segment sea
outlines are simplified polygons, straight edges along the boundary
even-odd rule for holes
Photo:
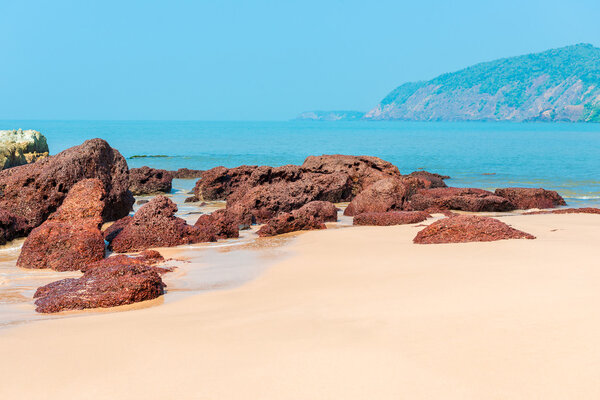
[[[450,176],[448,186],[493,189],[500,187],[541,187],[558,191],[571,206],[598,206],[600,202],[600,124],[552,123],[438,122],[362,121],[202,122],[197,121],[0,121],[0,129],[33,129],[42,132],[47,138],[51,155],[92,138],[103,138],[126,157],[130,167],[147,166],[166,169],[188,168],[205,169],[220,166],[301,164],[308,155],[335,154],[367,155],[376,156],[394,163],[403,174],[422,169]]]

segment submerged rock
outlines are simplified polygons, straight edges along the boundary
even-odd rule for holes
[[[46,139],[41,133],[33,130],[0,130],[0,170],[8,168],[22,165],[34,162],[49,155],[49,151]]]
[[[510,201],[491,192],[480,189],[446,187],[448,188],[419,189],[410,199],[410,207],[415,210],[439,209],[460,210],[464,211],[479,212],[510,211],[516,208]]]
[[[118,151],[114,150],[102,139],[93,139],[55,155],[33,163],[0,171],[0,208],[8,210],[13,214],[25,218],[27,232],[39,225],[60,206],[70,189],[79,181],[89,178],[97,178],[102,182],[106,192],[105,205],[102,216],[104,221],[116,220],[128,214],[134,202],[134,198],[129,190],[128,171],[127,163]]]
[[[546,208],[553,208],[566,205],[565,200],[555,191],[546,190],[541,188],[503,188],[501,189],[496,189],[495,194],[498,196],[508,199],[517,209]]]
[[[165,285],[157,272],[149,267],[132,262],[125,264],[109,265],[89,269],[80,278],[63,279],[38,288],[34,295],[37,313],[53,313],[68,310],[79,310],[93,308],[104,308],[124,305],[156,298],[163,294]]]
[[[353,220],[354,225],[385,226],[411,224],[424,221],[431,216],[427,212],[419,211],[390,211],[388,212],[369,212],[356,215]]]
[[[109,245],[114,251],[122,253],[139,251],[155,247],[168,247],[192,243],[216,241],[215,233],[188,225],[184,220],[175,216],[178,207],[167,197],[160,195],[141,207],[130,220],[124,221],[109,234],[113,238]],[[121,229],[118,233],[114,234],[117,229]]]
[[[24,242],[16,266],[23,268],[49,268],[59,271],[78,270],[88,263],[104,259],[105,249],[104,240],[99,228],[102,221],[102,215],[105,205],[104,198],[106,194],[103,183],[97,179],[87,179],[78,182],[72,187],[60,208],[38,227],[31,232]]]
[[[416,234],[413,243],[424,244],[454,243],[475,242],[485,242],[509,239],[535,239],[534,236],[513,228],[497,219],[486,217],[470,215],[458,215],[436,221]]]
[[[144,167],[130,169],[129,174],[129,190],[135,195],[141,195],[163,193],[167,193],[171,191],[173,178],[170,172],[165,170],[152,168],[145,166]]]

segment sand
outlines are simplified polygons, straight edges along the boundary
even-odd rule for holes
[[[514,227],[536,235],[539,239],[444,245],[415,245],[410,242],[419,228],[411,226],[349,228],[303,233],[288,246],[289,254],[256,279],[237,288],[201,294],[151,308],[37,322],[0,330],[0,399],[8,399],[354,399],[600,399],[600,263],[597,256],[600,239],[600,215],[532,215],[500,218]]]

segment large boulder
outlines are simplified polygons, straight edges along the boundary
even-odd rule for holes
[[[431,216],[427,213],[422,211],[389,211],[387,212],[369,212],[356,215],[353,220],[354,225],[385,226],[411,224],[424,221]]]
[[[510,201],[491,192],[480,189],[446,187],[448,188],[419,189],[410,199],[410,207],[414,210],[458,210],[476,212],[493,212],[510,211],[516,208]]]
[[[423,244],[453,243],[476,242],[485,242],[509,239],[535,239],[534,236],[513,228],[497,219],[486,217],[470,215],[458,215],[442,219],[433,223],[422,230],[417,234],[413,241],[414,243]]]
[[[425,188],[429,188],[448,187],[443,180],[451,178],[448,176],[442,175],[421,170],[422,171],[416,171],[411,173],[405,176],[419,178],[423,183]]]
[[[241,190],[245,191],[253,187],[265,184],[271,184],[283,181],[292,182],[301,178],[301,171],[298,166],[288,165],[280,167],[258,166],[243,166],[229,169],[224,167],[217,167],[203,172],[201,179],[197,182],[193,192],[196,200],[212,201],[210,200],[227,200],[230,195],[237,191]]]
[[[503,188],[501,189],[496,189],[495,194],[508,200],[518,209],[525,209],[538,208],[542,209],[547,208],[553,208],[566,205],[565,200],[555,191],[546,190],[541,188]]]
[[[15,215],[8,211],[4,209],[0,209],[0,245],[3,245],[17,237],[24,236],[27,230],[27,221],[23,218],[19,216]]]
[[[0,208],[7,209],[12,213],[25,219],[27,232],[39,225],[60,206],[71,188],[78,182],[87,178],[97,178],[102,182],[106,192],[105,205],[102,217],[104,221],[116,220],[128,214],[135,200],[129,190],[128,169],[126,161],[118,151],[111,148],[106,141],[99,139],[85,141],[82,145],[73,147],[53,156],[39,160],[33,163],[0,171]]]
[[[301,178],[293,182],[283,181],[251,187],[247,190],[239,190],[228,198],[227,207],[236,217],[240,224],[259,223],[266,222],[280,213],[295,210],[312,201],[326,201],[333,202],[348,201],[352,192],[352,182],[349,176],[343,173],[320,174],[304,173]]]
[[[239,225],[234,215],[226,209],[220,209],[209,214],[201,215],[194,225],[197,228],[208,231],[212,231],[217,239],[238,238],[239,236]]]
[[[155,247],[168,247],[192,243],[216,241],[214,232],[188,225],[184,220],[175,216],[178,207],[167,197],[160,195],[143,205],[112,239],[109,246],[116,252],[123,253],[140,251]]]
[[[105,192],[103,183],[97,179],[87,179],[78,182],[72,187],[60,208],[39,226],[32,230],[24,242],[16,265],[23,268],[49,268],[59,271],[78,270],[88,263],[104,259],[105,249],[105,243],[99,228],[102,221],[102,215],[105,205],[104,200]]]
[[[351,179],[352,183],[352,194],[354,195],[375,182],[384,178],[395,177],[400,177],[401,175],[397,167],[392,164],[377,157],[369,156],[333,155],[323,155],[321,156],[311,156],[307,157],[301,167],[304,171],[308,172],[324,174],[341,173],[347,174]]]
[[[135,195],[142,195],[163,193],[167,193],[171,191],[173,177],[170,172],[162,169],[156,169],[145,166],[142,167],[130,169],[129,174],[129,190]]]
[[[165,285],[157,272],[151,268],[133,263],[110,265],[102,267],[92,268],[85,272],[82,277],[60,280],[38,288],[34,295],[37,313],[53,313],[68,310],[77,310],[93,308],[106,308],[139,302],[156,298],[163,294]]]
[[[400,178],[394,177],[379,180],[374,183],[355,196],[345,210],[343,215],[352,216],[368,212],[382,212],[402,210],[408,208],[408,202],[411,197],[423,184],[419,178],[409,177],[404,177]]]
[[[48,156],[49,151],[46,139],[41,133],[33,130],[0,130],[0,170],[31,163]]]

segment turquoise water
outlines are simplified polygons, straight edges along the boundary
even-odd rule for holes
[[[541,187],[558,190],[572,206],[600,204],[600,124],[495,123],[354,122],[308,122],[302,121],[272,122],[118,121],[0,121],[0,129],[36,129],[46,134],[52,154],[95,137],[104,138],[127,158],[136,155],[168,155],[163,158],[128,159],[131,168],[146,165],[168,169],[184,168],[205,169],[220,165],[230,167],[246,164],[282,165],[303,163],[305,156],[332,153],[374,155],[394,163],[404,174],[420,168],[452,176],[450,186],[470,186],[488,189],[505,186]]]

